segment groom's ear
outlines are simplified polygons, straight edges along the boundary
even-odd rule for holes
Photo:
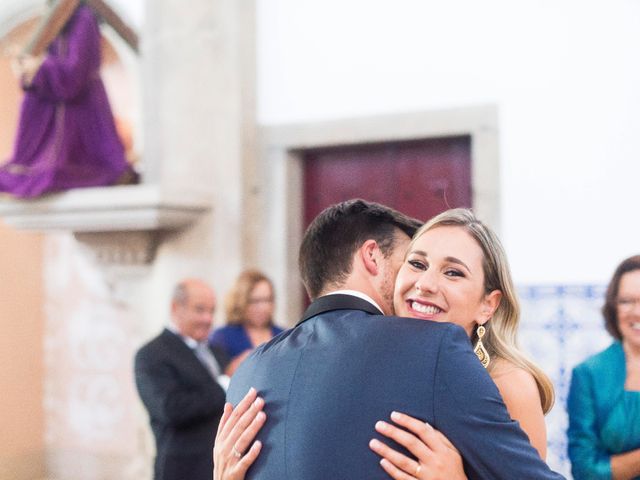
[[[374,239],[369,239],[363,243],[358,252],[359,257],[366,271],[371,275],[378,275],[380,268],[380,262],[381,252],[377,243]]]

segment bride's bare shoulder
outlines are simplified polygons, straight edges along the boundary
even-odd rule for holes
[[[503,398],[507,404],[515,402],[519,403],[523,402],[527,404],[531,402],[540,405],[540,396],[535,379],[531,373],[523,368],[503,359],[497,359],[491,372],[491,376],[498,387]]]
[[[546,459],[546,429],[539,390],[534,376],[528,371],[510,362],[503,360],[497,360],[491,372],[491,376],[499,389],[511,418],[518,421],[521,427],[528,436],[531,443],[538,451],[542,459]]]

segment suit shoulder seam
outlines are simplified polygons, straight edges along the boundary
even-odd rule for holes
[[[289,409],[290,401],[285,404],[287,405],[284,418],[285,418],[284,425],[284,450],[283,448],[284,462],[285,476],[288,480],[289,476],[289,468],[287,460],[287,430],[288,432],[287,426],[289,418]],[[294,381],[292,380],[296,378],[297,371],[299,367],[302,360],[302,352],[299,357],[293,372],[292,379],[289,389],[288,398],[291,398],[291,395]],[[316,326],[314,322],[312,325],[312,330],[311,334],[315,333]],[[305,348],[310,340],[311,335],[310,334],[305,343]]]

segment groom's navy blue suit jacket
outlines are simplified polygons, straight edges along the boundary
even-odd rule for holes
[[[495,385],[472,351],[468,337],[460,327],[450,324],[403,318],[382,316],[374,306],[359,298],[347,295],[328,295],[313,302],[299,324],[260,347],[243,363],[233,376],[226,398],[235,405],[253,385],[266,402],[267,421],[258,437],[264,443],[259,458],[249,471],[248,479],[275,480],[355,480],[390,479],[379,465],[379,457],[369,449],[368,442],[374,437],[387,442],[373,429],[377,420],[389,420],[390,413],[395,410],[407,413],[428,422],[447,436],[461,452],[469,479],[531,480],[564,478],[550,470],[540,458],[516,422],[511,420]]]

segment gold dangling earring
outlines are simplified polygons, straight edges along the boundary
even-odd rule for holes
[[[478,340],[474,348],[474,353],[476,354],[482,365],[486,369],[491,361],[489,354],[484,346],[482,342],[482,337],[485,335],[486,331],[485,327],[483,325],[479,325],[476,331],[477,337],[478,335]]]

